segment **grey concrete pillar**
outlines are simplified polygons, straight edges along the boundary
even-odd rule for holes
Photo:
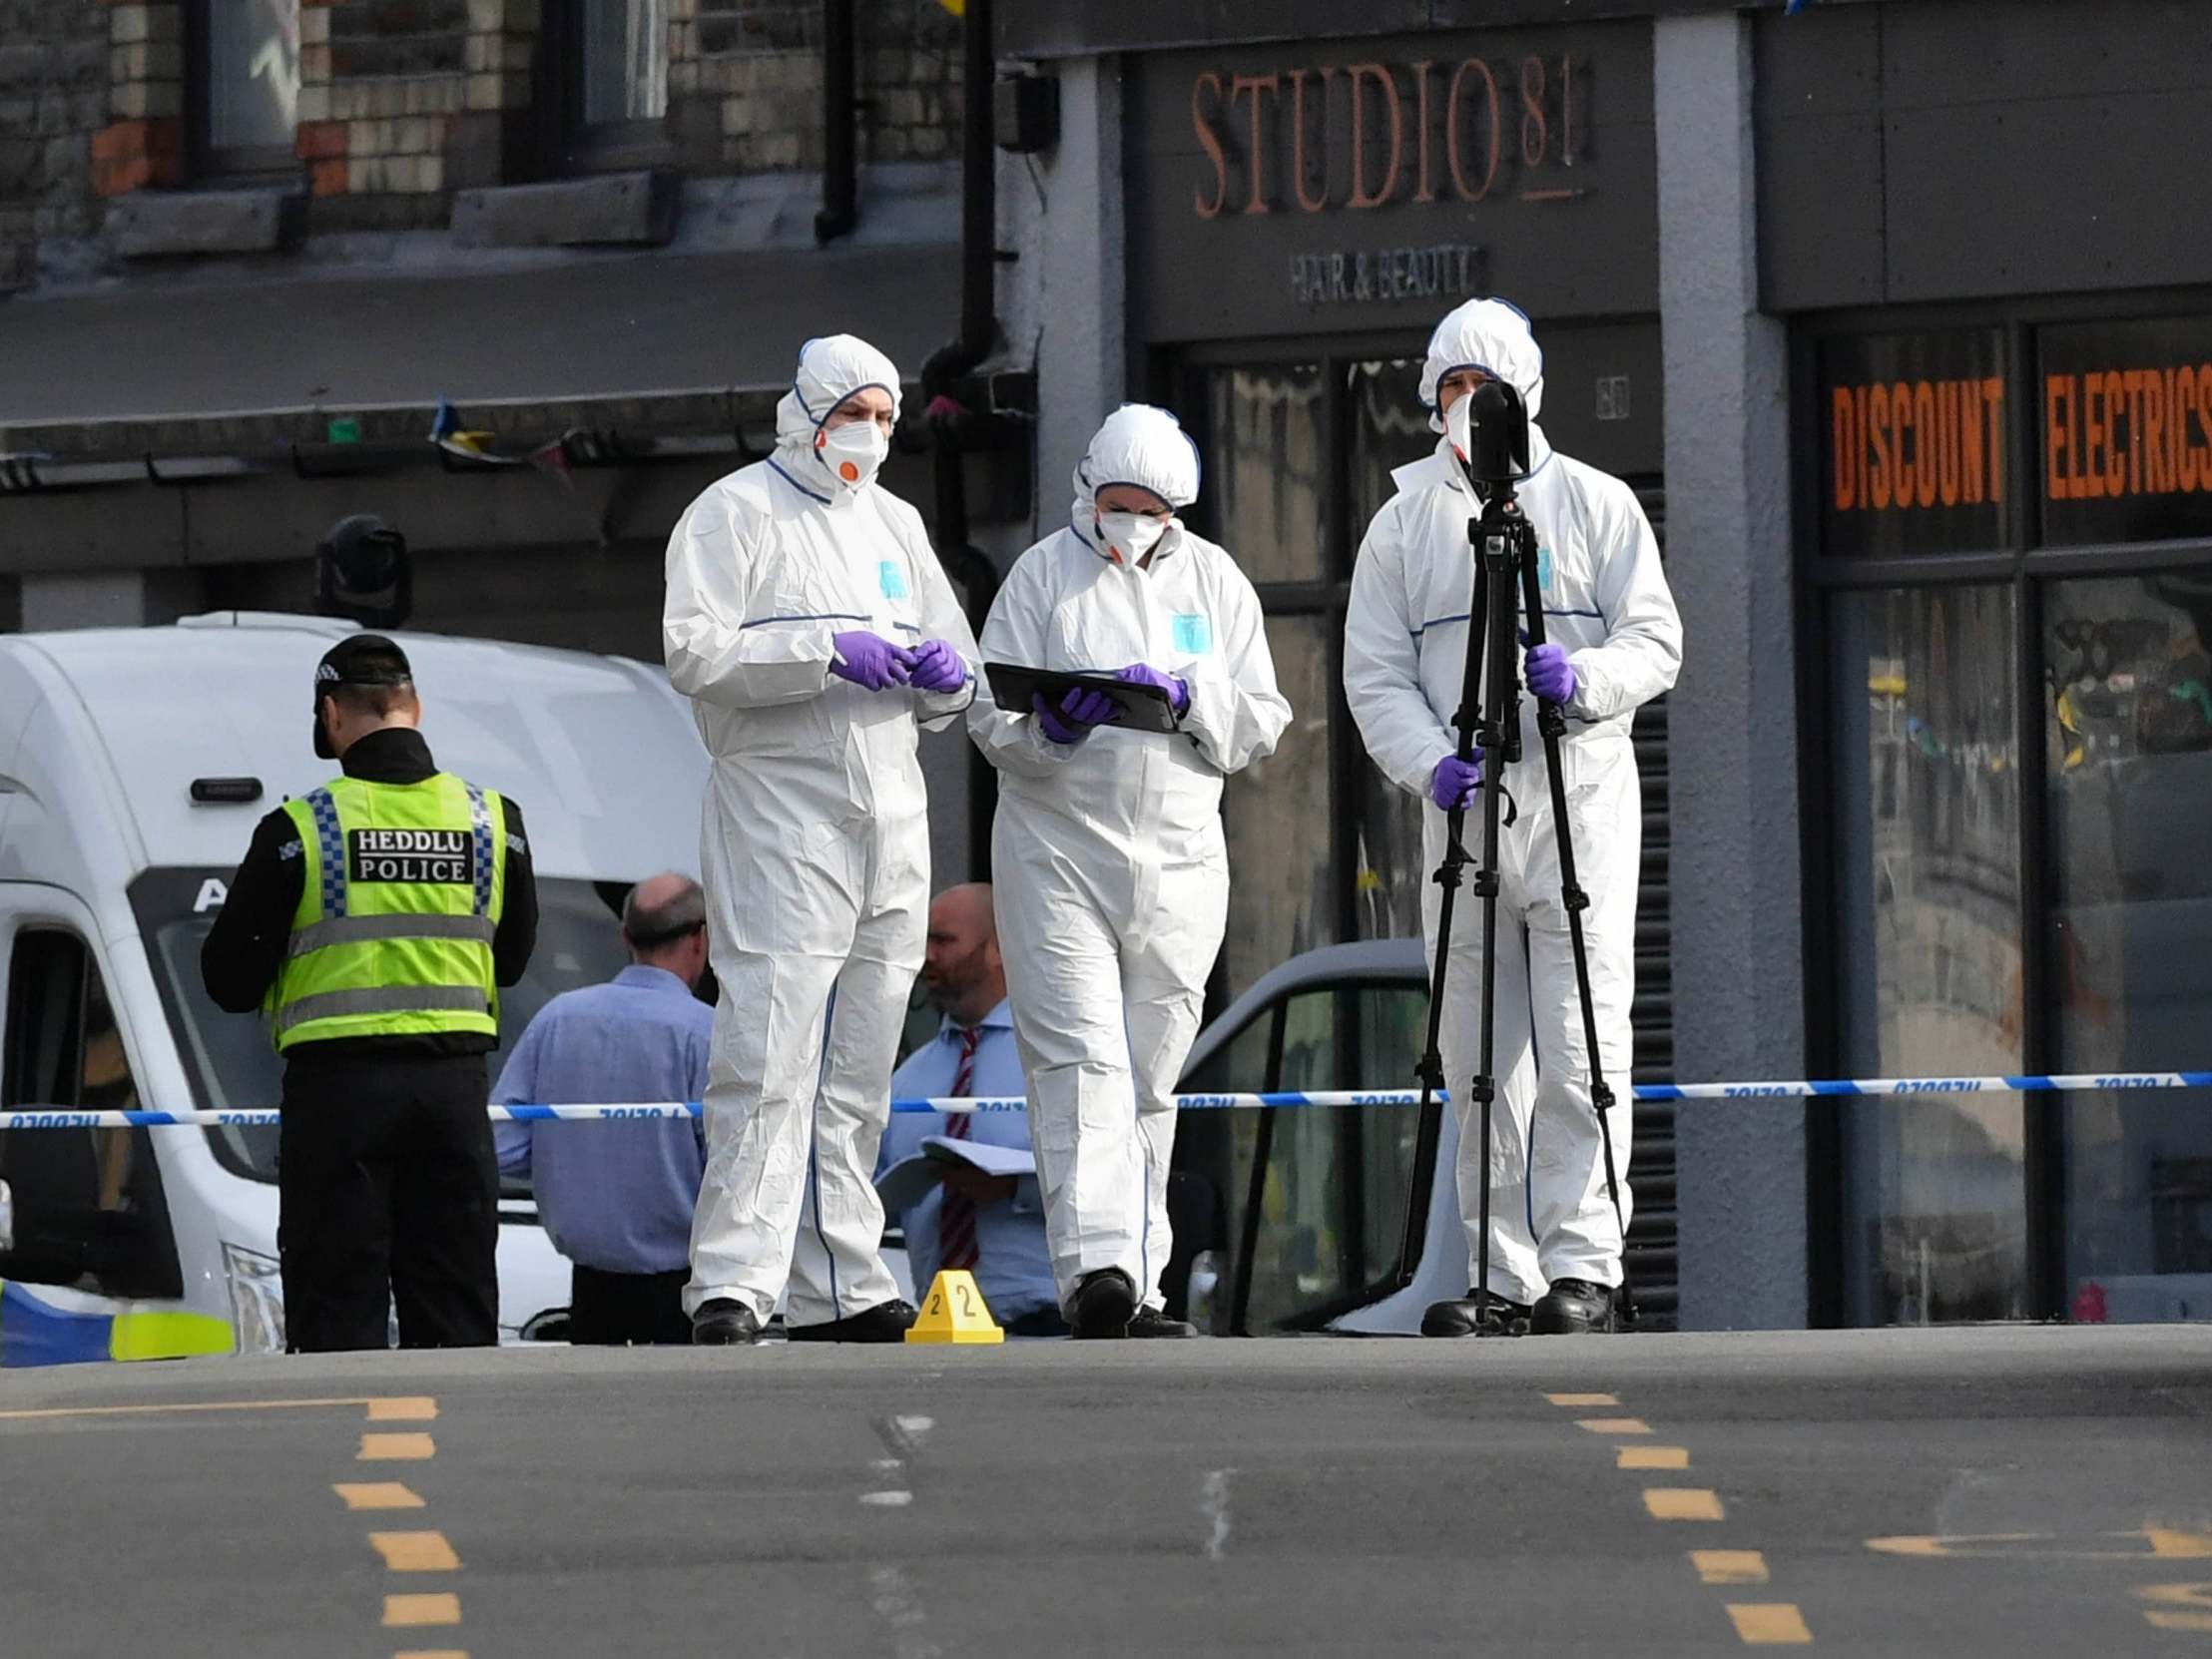
[[[20,626],[24,632],[166,624],[202,608],[205,592],[198,572],[176,569],[146,571],[56,572],[23,574],[20,589]]]
[[[1686,1080],[1793,1078],[1805,1072],[1794,599],[1791,553],[1786,328],[1759,312],[1750,19],[1724,14],[1660,19],[1654,24],[1669,572],[1685,628],[1685,665],[1670,704],[1673,961],[1678,1069]],[[1807,1322],[1806,1110],[1794,1102],[1680,1107],[1681,1320],[1685,1329],[1800,1327]]]
[[[1033,536],[1062,524],[1070,492],[1064,485],[1101,419],[1127,395],[1122,145],[1123,101],[1119,58],[1070,59],[1054,66],[1062,87],[1060,144],[1045,156],[1002,158],[999,182],[1004,244],[1021,252],[1004,301],[1009,355],[1021,361],[1033,346],[1041,406],[1036,438],[1037,482]]]

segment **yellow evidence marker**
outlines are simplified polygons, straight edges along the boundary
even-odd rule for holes
[[[941,1270],[934,1279],[914,1325],[904,1335],[908,1344],[996,1345],[1004,1342],[1004,1332],[995,1322],[969,1270]]]

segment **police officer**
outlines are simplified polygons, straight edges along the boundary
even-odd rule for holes
[[[210,997],[231,1012],[263,1011],[285,1063],[278,1152],[279,1242],[288,1345],[294,1353],[384,1348],[393,1304],[403,1347],[485,1346],[497,1342],[497,1170],[488,1116],[485,1059],[498,1033],[498,989],[521,978],[536,936],[537,902],[524,826],[515,803],[438,770],[417,728],[422,714],[406,655],[387,637],[360,633],[332,647],[314,672],[314,752],[340,761],[343,775],[264,818],[203,950],[202,970]]]

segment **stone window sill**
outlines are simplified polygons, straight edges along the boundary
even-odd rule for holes
[[[457,246],[473,248],[530,248],[596,246],[663,246],[672,239],[681,202],[680,180],[673,170],[651,169],[525,185],[459,192],[454,201],[451,233]]]

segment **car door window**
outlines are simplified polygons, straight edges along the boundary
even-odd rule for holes
[[[1368,1299],[1396,1265],[1412,1173],[1418,1113],[1403,1106],[1300,1106],[1250,1113],[1256,1123],[1238,1136],[1246,1237],[1250,1238],[1250,1270],[1240,1328],[1254,1335],[1315,1328]],[[1425,1030],[1426,997],[1418,985],[1338,983],[1296,991],[1283,1002],[1280,1065],[1271,1087],[1293,1091],[1395,1089],[1407,1086]],[[1254,1188],[1249,1177],[1253,1158],[1264,1160],[1263,1179]]]
[[[1371,1279],[1388,1270],[1398,1255],[1412,1178],[1419,1111],[1410,1107],[1359,1108],[1362,1153],[1364,1268]],[[1353,992],[1359,1076],[1346,1086],[1357,1088],[1394,1089],[1414,1086],[1414,1067],[1426,1037],[1427,996],[1423,987],[1399,985],[1370,985]]]
[[[0,1258],[0,1277],[137,1298],[181,1296],[182,1284],[151,1138],[146,1129],[38,1129],[0,1132],[0,1176],[12,1188],[14,1249]],[[141,1105],[120,1026],[97,963],[82,938],[61,928],[20,931],[10,948],[5,1027],[0,1033],[0,1113],[39,1109],[130,1110]]]
[[[1274,1121],[1259,1138],[1265,1145],[1266,1173],[1259,1197],[1260,1225],[1255,1239],[1247,1321],[1251,1331],[1278,1328],[1304,1310],[1342,1295],[1346,1288],[1345,1207],[1342,1200],[1343,1108],[1287,1107],[1269,1111]],[[1332,986],[1296,992],[1285,1002],[1281,1065],[1276,1087],[1292,1091],[1336,1087],[1338,994]]]

